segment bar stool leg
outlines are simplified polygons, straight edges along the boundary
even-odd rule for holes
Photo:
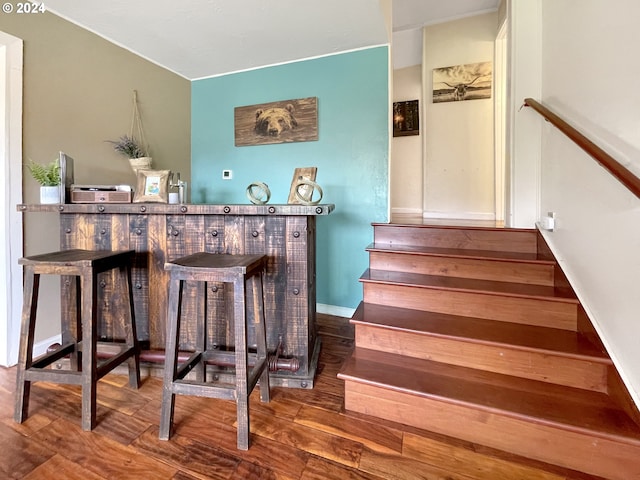
[[[63,322],[62,339],[62,346],[72,343],[77,346],[70,353],[70,369],[76,371],[81,371],[82,367],[81,354],[77,347],[82,330],[82,310],[80,294],[81,290],[80,284],[81,280],[79,276],[64,276],[60,279],[62,284],[61,289],[68,289],[68,293],[71,299],[75,300],[75,317],[72,322]]]
[[[267,347],[266,332],[266,322],[264,308],[263,285],[263,273],[252,276],[252,292],[254,308],[254,321],[257,349],[257,356],[258,362],[264,359],[265,365],[261,374],[259,384],[261,402],[270,402],[270,392],[269,371]]]
[[[264,282],[264,272],[260,272],[260,276],[255,277],[258,285],[256,296],[258,306],[255,311],[260,313],[256,315],[256,335],[258,346],[258,357],[265,359],[265,365],[260,378],[260,401],[267,403],[271,401],[271,387],[269,383],[269,354],[267,350],[267,321],[264,312],[264,292],[263,288]]]
[[[182,294],[183,280],[171,278],[169,286],[168,311],[166,330],[166,343],[164,372],[163,391],[159,432],[159,438],[166,441],[170,438],[175,406],[175,397],[172,386],[173,382],[176,378],[178,354],[178,346],[180,331],[180,321],[182,298]]]
[[[82,327],[82,356],[81,360],[82,370],[82,430],[89,431],[95,427],[96,421],[97,367],[95,357],[97,350],[97,311],[95,299],[97,298],[97,274],[93,273],[81,275],[81,284],[80,289],[82,317],[84,320]]]
[[[31,367],[33,358],[33,344],[38,297],[40,274],[35,274],[32,268],[26,267],[25,270],[25,275],[23,295],[23,306],[21,324],[21,331],[17,371],[16,390],[16,400],[14,412],[14,420],[21,424],[28,416],[28,411],[31,381],[25,379],[25,371]]]
[[[196,306],[196,317],[203,320],[197,322],[196,329],[196,340],[195,342],[197,351],[204,352],[208,349],[208,326],[206,316],[208,296],[207,291],[208,286],[206,282],[197,282],[197,285],[192,288],[197,288],[198,292],[196,298],[202,298],[202,301]],[[195,373],[195,380],[202,383],[206,382],[206,363],[204,360],[199,362],[194,366],[193,370]]]
[[[245,286],[246,281],[244,277],[240,277],[233,282],[233,313],[235,348],[236,401],[237,405],[237,448],[241,450],[248,450],[249,446],[249,421],[248,376],[247,367],[248,359],[247,344],[246,311]]]
[[[137,336],[136,320],[135,315],[130,267],[128,265],[119,268],[120,274],[120,281],[124,292],[128,297],[129,318],[124,323],[126,338],[126,342],[128,349],[134,349],[135,354],[128,359],[129,379],[129,387],[138,389],[141,383],[140,376],[140,351]]]

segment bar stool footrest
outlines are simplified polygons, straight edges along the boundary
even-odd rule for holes
[[[26,381],[44,381],[52,383],[62,384],[81,385],[82,383],[82,372],[78,371],[30,368],[24,371],[24,377]]]
[[[123,350],[119,353],[98,364],[97,369],[97,378],[99,379],[103,377],[110,372],[115,368],[120,365],[126,360],[130,358],[135,356],[136,352],[135,347],[130,347]]]
[[[36,368],[40,369],[50,365],[73,352],[76,348],[76,344],[72,343],[66,345],[59,348],[54,351],[45,354],[39,357],[32,362],[32,366],[29,368]]]
[[[268,358],[261,358],[259,362],[254,365],[249,374],[247,384],[247,390],[251,392],[258,382],[265,369],[268,368]]]
[[[179,366],[174,377],[174,381],[184,379],[186,375],[188,375],[202,360],[202,352],[196,352],[191,355],[187,361]]]
[[[225,400],[235,400],[236,398],[235,385],[224,386],[209,384],[197,381],[185,380],[178,380],[173,382],[170,389],[174,394],[195,396],[220,399]]]

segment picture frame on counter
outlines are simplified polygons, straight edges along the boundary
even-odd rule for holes
[[[137,184],[133,200],[133,203],[168,203],[168,186],[170,174],[170,170],[138,170],[137,175]]]

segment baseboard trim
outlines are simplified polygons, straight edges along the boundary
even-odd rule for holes
[[[33,351],[33,357],[36,358],[46,353],[48,349],[51,345],[56,343],[61,344],[61,335],[60,334],[41,341],[34,344]]]
[[[356,309],[331,305],[317,303],[316,306],[316,311],[319,313],[336,316],[347,318],[351,318]]]
[[[422,209],[410,208],[391,208],[391,213],[395,215],[422,215],[423,213]]]
[[[459,220],[476,220],[495,221],[495,215],[493,212],[489,213],[475,212],[450,212],[452,213],[442,212],[424,211],[422,215],[424,219],[436,219]]]

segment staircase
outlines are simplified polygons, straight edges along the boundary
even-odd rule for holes
[[[640,429],[634,421],[638,414],[579,302],[539,232],[535,230],[388,224],[374,224],[374,243],[368,247],[370,267],[361,277],[364,298],[350,321],[355,325],[355,350],[338,376],[345,381],[345,409],[417,427],[575,470],[616,480],[640,479]]]

